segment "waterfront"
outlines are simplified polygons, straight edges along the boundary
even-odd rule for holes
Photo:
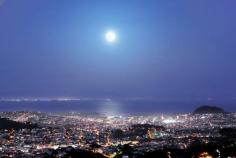
[[[30,157],[39,157],[48,152],[53,150],[57,151],[56,157],[64,157],[67,153],[61,149],[69,148],[78,149],[98,153],[106,157],[114,157],[119,155],[120,148],[123,146],[128,145],[133,148],[132,155],[140,156],[149,152],[155,152],[156,150],[173,149],[186,150],[192,147],[193,144],[197,142],[202,145],[213,144],[220,141],[221,145],[225,144],[221,141],[223,129],[236,129],[236,113],[214,114],[169,114],[142,116],[143,115],[125,117],[107,116],[95,114],[68,113],[60,114],[49,114],[37,112],[28,112],[22,111],[20,112],[1,112],[0,114],[2,118],[4,118],[21,123],[26,123],[29,125],[37,125],[36,127],[27,129],[27,128],[15,130],[13,129],[3,129],[0,131],[1,143],[0,150],[2,156],[15,157],[13,156],[22,155]],[[231,138],[231,144],[228,144],[224,147],[235,146],[235,141],[233,135]],[[219,148],[218,150],[224,150]]]
[[[236,111],[235,107],[236,103],[233,99],[229,101],[215,101],[199,100],[193,101],[166,101],[155,99],[149,99],[151,98],[145,99],[140,98],[132,99],[126,99],[92,98],[32,98],[15,98],[11,99],[0,99],[0,111],[37,111],[51,113],[72,112],[95,113],[103,114],[108,115],[145,115],[167,113],[191,113],[193,109],[195,109],[198,105],[209,104],[214,104],[218,105],[222,103],[224,105],[224,109],[228,112]],[[173,111],[173,106],[175,108]]]

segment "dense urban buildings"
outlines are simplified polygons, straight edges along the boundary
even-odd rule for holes
[[[236,0],[0,0],[0,158],[236,158],[236,18]]]
[[[230,113],[186,114],[159,115],[145,116],[108,116],[96,114],[71,113],[55,114],[49,114],[37,112],[18,111],[14,112],[0,112],[1,117],[13,121],[8,124],[5,123],[5,129],[1,126],[0,137],[0,152],[2,157],[44,157],[48,156],[53,157],[64,157],[72,152],[90,152],[94,154],[92,157],[121,157],[125,158],[130,157],[154,157],[158,155],[161,157],[183,157],[189,154],[198,158],[225,157],[229,158],[236,156],[236,113]],[[21,127],[16,127],[7,128],[14,121],[26,126]],[[193,152],[188,151],[195,147],[202,147],[199,149],[194,149]],[[1,121],[7,120],[3,118]]]

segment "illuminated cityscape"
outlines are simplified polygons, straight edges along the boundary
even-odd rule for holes
[[[14,121],[35,126],[30,128],[1,130],[0,134],[1,140],[0,145],[1,156],[12,157],[22,156],[29,157],[40,157],[47,154],[53,157],[64,157],[69,148],[86,150],[101,154],[105,157],[116,157],[119,155],[126,156],[121,154],[121,147],[127,145],[132,146],[132,153],[133,157],[141,157],[143,154],[157,150],[172,149],[177,149],[182,150],[190,148],[194,143],[198,143],[202,145],[213,144],[220,140],[222,136],[220,130],[230,128],[236,128],[236,113],[204,114],[184,114],[141,116],[108,116],[96,114],[64,113],[66,114],[49,114],[38,112],[33,112],[20,111],[16,112],[1,112],[1,117]],[[211,157],[207,151],[199,153],[199,158]],[[223,146],[218,146],[217,152],[219,158],[221,152],[225,152]],[[225,148],[231,146],[235,147],[235,139],[232,135],[232,144],[226,144]],[[174,154],[169,150],[169,157],[176,157],[170,155]]]
[[[236,0],[0,0],[0,158],[236,158],[236,8]]]

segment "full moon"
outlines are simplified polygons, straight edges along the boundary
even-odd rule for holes
[[[116,38],[116,33],[111,31],[110,31],[106,33],[105,37],[107,42],[111,43],[115,42]]]

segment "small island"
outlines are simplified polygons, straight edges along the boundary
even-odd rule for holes
[[[193,114],[210,114],[213,113],[211,114],[221,113],[225,113],[224,109],[221,108],[216,106],[202,105],[204,106],[201,106],[194,110]]]

